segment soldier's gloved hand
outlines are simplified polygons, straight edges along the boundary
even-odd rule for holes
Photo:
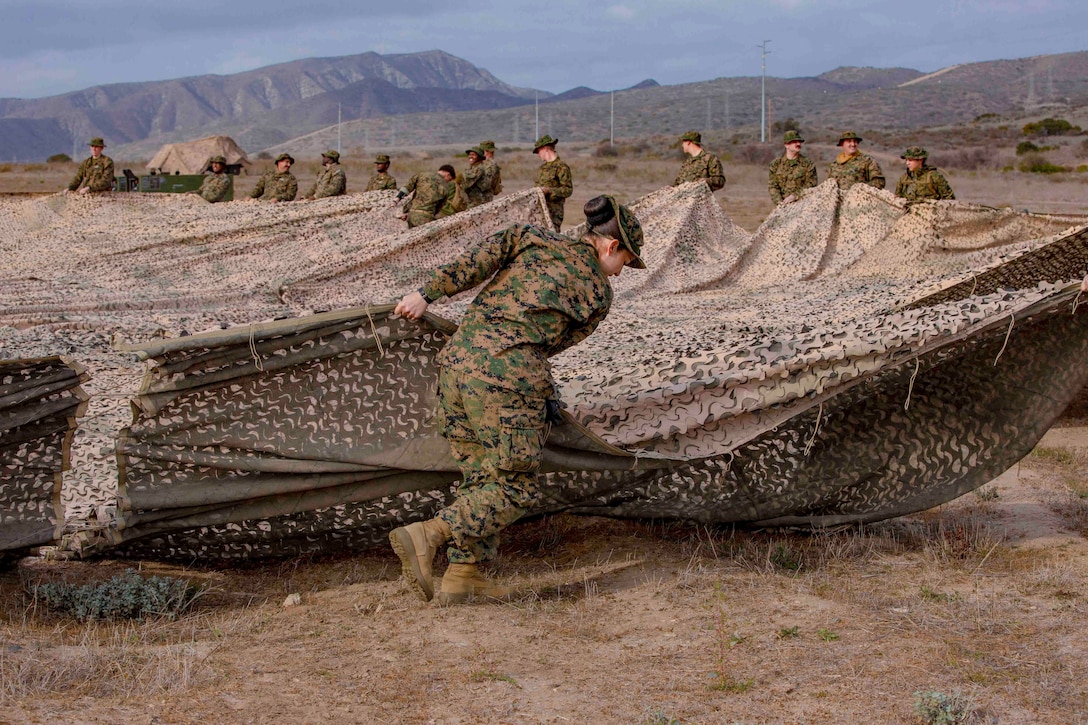
[[[407,196],[407,190],[402,188],[403,189],[398,189],[396,196],[396,200],[400,200]]]
[[[561,406],[559,401],[554,399],[548,399],[545,403],[545,419],[548,424],[558,424],[563,422],[563,418],[561,412]]]

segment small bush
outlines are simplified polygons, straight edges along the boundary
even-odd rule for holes
[[[1016,148],[1016,155],[1021,156],[1027,153],[1036,153],[1040,151],[1040,147],[1030,141],[1021,141]]]
[[[594,157],[617,157],[619,154],[617,148],[608,141],[601,141],[594,150]]]
[[[920,692],[914,692],[914,711],[928,725],[953,725],[966,722],[972,713],[972,706],[969,700],[962,696],[959,692],[955,692],[950,696],[938,691]]]
[[[1036,154],[1031,154],[1024,157],[1018,167],[1020,171],[1027,173],[1042,173],[1046,174],[1055,173],[1059,173],[1069,171],[1067,167],[1056,165],[1050,162],[1043,156]]]
[[[78,585],[63,582],[39,584],[32,589],[32,594],[51,608],[68,614],[81,621],[104,619],[142,619],[149,616],[175,617],[190,606],[202,591],[183,580],[157,576],[145,577],[130,569],[101,583]]]
[[[1073,125],[1063,119],[1047,118],[1037,122],[1026,124],[1023,128],[1023,135],[1028,136],[1041,136],[1072,135],[1080,132],[1082,128]]]
[[[974,171],[992,167],[995,162],[995,153],[991,148],[983,147],[974,147],[941,152],[933,157],[932,161],[933,165],[943,168],[952,168],[961,170]]]
[[[734,159],[739,162],[757,165],[767,165],[776,158],[779,152],[779,146],[774,144],[747,144],[735,149],[732,155]]]
[[[272,158],[271,154],[267,151],[262,151],[256,155],[257,160],[271,160]]]
[[[1001,117],[1000,115],[995,113],[985,113],[975,117],[972,123],[978,123],[989,120],[995,120]]]
[[[60,153],[49,156],[47,159],[47,163],[68,163],[72,162],[72,158],[67,154],[63,153]]]

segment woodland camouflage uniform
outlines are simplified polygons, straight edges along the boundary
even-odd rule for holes
[[[829,167],[828,178],[836,180],[840,190],[845,191],[857,183],[864,183],[879,189],[885,189],[885,178],[879,164],[871,157],[858,151],[851,154],[841,151]],[[837,144],[841,147],[846,140],[856,140],[859,144],[863,139],[851,130],[842,134]]]
[[[449,183],[438,174],[434,172],[422,172],[413,176],[405,187],[400,190],[406,194],[414,192],[414,196],[405,208],[409,228],[419,226],[434,220],[436,216],[446,202],[449,191]]]
[[[313,186],[303,198],[308,199],[316,199],[339,196],[346,193],[346,176],[339,163],[333,163],[323,169],[318,175]]]
[[[925,163],[929,153],[920,147],[911,147],[900,157],[904,159],[914,159],[922,161],[922,166],[916,171],[907,170],[899,180],[896,187],[895,195],[912,202],[916,201],[937,200],[953,200],[955,196],[947,180],[939,170]]]
[[[205,176],[197,193],[207,201],[213,203],[224,201],[233,189],[233,179],[232,175],[225,172],[219,173],[212,173]]]
[[[76,174],[68,186],[68,191],[76,191],[83,187],[87,187],[90,192],[103,192],[112,190],[115,181],[113,160],[103,154],[96,159],[92,156],[82,162]],[[102,139],[92,139],[97,142]]]
[[[396,190],[396,179],[386,172],[379,172],[372,176],[367,185],[365,191],[388,190]]]
[[[570,167],[558,157],[555,160],[543,163],[539,168],[538,175],[535,185],[543,189],[549,213],[556,230],[560,229],[564,216],[564,210],[565,200],[574,192]]]
[[[469,166],[464,172],[462,186],[470,208],[489,202],[492,198],[490,179],[487,168],[483,162],[480,161]],[[479,149],[479,158],[483,160],[483,151]]]
[[[499,164],[492,158],[485,157],[483,162],[488,174],[489,186],[492,198],[498,196],[502,191],[501,168]],[[480,147],[485,151],[495,152],[496,148],[495,143],[490,140],[480,142]]]
[[[449,188],[445,202],[439,211],[436,218],[443,218],[464,211],[469,207],[467,198],[460,183],[455,180],[447,183]]]
[[[672,186],[678,186],[683,183],[705,180],[712,192],[724,187],[726,180],[724,176],[722,165],[718,157],[706,151],[702,150],[696,157],[687,156],[678,175],[674,181]]]
[[[789,159],[784,155],[777,158],[770,163],[769,172],[768,189],[773,202],[778,205],[788,196],[798,194],[805,189],[815,187],[818,181],[815,163],[800,153],[795,159]]]
[[[274,169],[262,174],[254,190],[250,193],[250,198],[268,201],[277,201],[284,202],[293,201],[297,194],[297,181],[293,174],[289,171],[281,173]]]
[[[591,239],[574,240],[535,226],[522,225],[494,234],[456,260],[438,269],[420,291],[428,301],[455,294],[492,279],[467,310],[461,324],[439,356],[440,371],[441,427],[464,476],[455,501],[435,515],[449,526],[451,536],[447,553],[451,564],[473,563],[493,559],[498,542],[498,532],[524,515],[544,497],[537,478],[546,434],[546,401],[558,399],[548,359],[587,337],[608,314],[613,292]]]

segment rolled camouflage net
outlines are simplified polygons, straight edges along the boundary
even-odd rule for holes
[[[613,311],[594,335],[552,361],[572,420],[552,431],[545,457],[549,499],[543,508],[622,516],[677,516],[701,521],[820,525],[897,516],[945,502],[989,480],[1025,454],[1086,382],[1088,331],[1075,288],[1088,263],[1088,231],[1083,218],[1023,214],[954,202],[908,205],[887,192],[858,184],[842,194],[833,182],[807,191],[798,202],[779,207],[753,236],[731,224],[703,182],[655,191],[632,206],[644,226],[646,272],[627,270],[617,280]],[[414,230],[359,240],[328,241],[341,255],[301,262],[275,285],[247,284],[252,300],[232,302],[222,316],[263,313],[271,300],[292,312],[335,311],[141,344],[109,354],[149,358],[153,363],[134,398],[136,417],[116,439],[121,466],[115,523],[74,543],[112,546],[117,554],[167,558],[244,558],[335,550],[381,542],[392,526],[428,516],[446,500],[458,474],[433,426],[435,356],[472,294],[431,306],[436,315],[419,324],[389,317],[386,303],[419,286],[429,271],[488,233],[513,222],[546,220],[539,192],[524,192]],[[301,255],[294,229],[262,231]],[[223,277],[248,278],[241,258],[223,262]],[[251,219],[238,218],[235,234],[259,236]],[[51,317],[42,326],[54,335],[75,333]],[[138,310],[139,331],[164,312]]]

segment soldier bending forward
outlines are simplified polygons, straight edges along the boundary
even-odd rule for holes
[[[409,585],[426,602],[435,596],[431,565],[439,548],[446,544],[450,565],[443,576],[437,598],[440,604],[460,603],[475,598],[505,598],[513,592],[484,579],[476,564],[494,558],[500,531],[528,513],[543,497],[537,476],[549,423],[560,420],[557,395],[548,359],[589,336],[608,313],[613,296],[609,276],[619,276],[625,266],[646,269],[640,255],[643,230],[633,214],[609,196],[597,196],[584,205],[589,230],[576,240],[534,226],[516,225],[493,235],[434,272],[427,283],[398,302],[394,313],[419,320],[431,301],[473,288],[494,275],[471,304],[461,324],[438,357],[442,431],[464,476],[454,501],[432,519],[392,530],[390,539]]]

